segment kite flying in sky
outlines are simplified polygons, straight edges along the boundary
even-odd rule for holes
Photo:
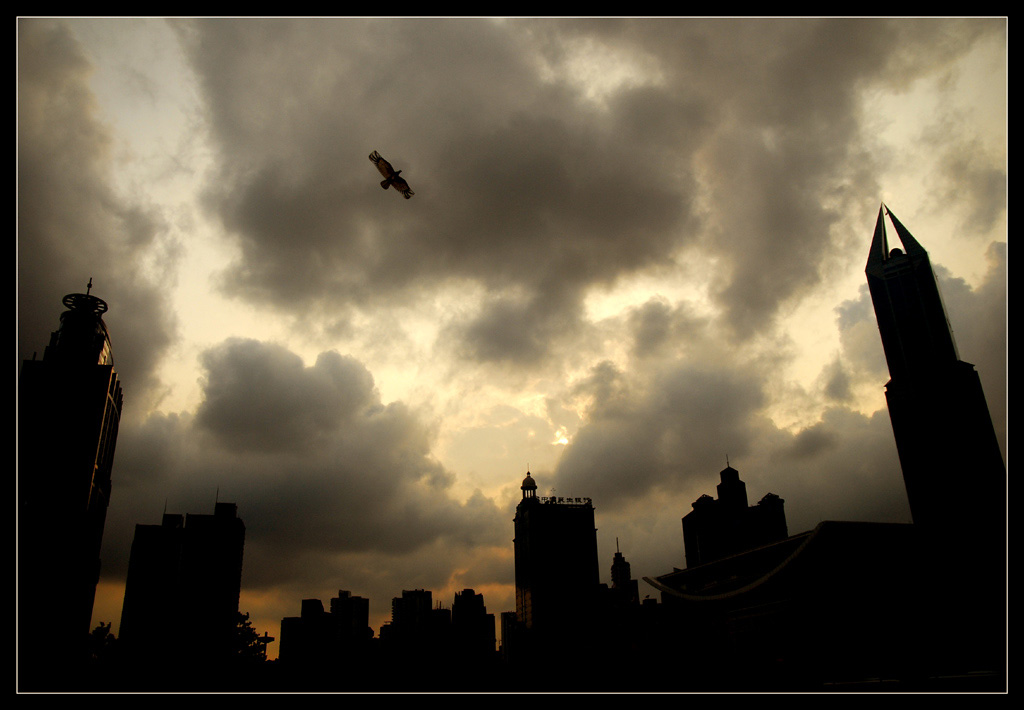
[[[369,155],[369,160],[375,164],[380,172],[386,178],[380,183],[382,188],[386,190],[391,185],[407,199],[411,198],[415,193],[411,190],[405,179],[400,177],[401,170],[395,171],[390,163],[379,155],[378,151],[375,151]]]

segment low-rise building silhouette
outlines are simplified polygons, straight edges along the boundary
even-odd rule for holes
[[[704,494],[693,503],[693,510],[682,519],[686,560],[687,567],[693,567],[769,543],[786,538],[788,534],[783,499],[771,493],[764,496],[756,506],[748,506],[746,487],[737,470],[728,465],[720,472],[721,482],[717,485],[718,500]]]
[[[873,677],[893,678],[919,670],[914,665],[921,657],[925,616],[913,605],[922,601],[927,586],[915,531],[912,525],[827,521],[810,531],[703,564],[645,580],[659,590],[678,638],[673,651],[677,663],[688,670],[687,686],[694,690],[788,690],[820,687],[822,683],[855,681]]]
[[[330,611],[326,611],[320,599],[302,599],[300,616],[283,618],[281,624],[281,640],[279,650],[279,660],[285,664],[316,668],[326,665],[350,662],[354,659],[366,659],[374,632],[369,626],[369,600],[340,589],[338,596],[330,600]]]

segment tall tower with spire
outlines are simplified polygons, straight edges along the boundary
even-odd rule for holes
[[[92,280],[86,293],[69,294],[63,298],[64,311],[41,360],[24,361],[18,386],[18,517],[19,649],[25,669],[34,668],[32,660],[53,659],[81,650],[88,635],[100,565],[100,549],[111,488],[111,474],[122,403],[122,389],[114,367],[110,336],[102,317],[108,307],[104,301],[91,294]]]
[[[986,545],[995,544],[991,536],[1004,537],[1000,529],[1005,518],[1006,472],[979,377],[972,363],[961,362],[927,252],[883,203],[879,211],[866,269],[866,275],[890,376],[886,389],[886,398],[913,521],[928,533],[942,533],[947,540],[983,540]],[[903,248],[889,248],[885,217],[889,219]]]

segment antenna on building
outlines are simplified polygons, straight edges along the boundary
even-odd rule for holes
[[[89,295],[92,285],[92,278],[91,276],[87,285],[87,294],[85,295]]]

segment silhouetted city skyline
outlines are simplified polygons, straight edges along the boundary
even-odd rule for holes
[[[1006,473],[1006,18],[275,19],[18,18],[18,688],[158,690],[737,690],[935,688],[966,668],[974,689],[997,683],[1004,632]],[[111,371],[57,387],[48,335]],[[367,153],[382,153],[417,192],[409,201],[381,189]]]
[[[703,494],[681,520],[687,568],[645,580],[663,599],[641,601],[627,561],[616,543],[611,587],[600,582],[595,505],[589,497],[539,496],[537,481],[527,471],[512,526],[517,609],[501,614],[501,639],[482,595],[467,587],[445,608],[425,589],[405,590],[391,601],[391,620],[375,633],[369,625],[369,600],[341,589],[326,611],[320,599],[302,599],[299,616],[281,619],[281,652],[272,675],[254,680],[272,637],[252,634],[239,607],[246,531],[235,504],[217,501],[213,515],[164,513],[160,525],[136,525],[118,638],[107,634],[107,652],[91,664],[82,614],[46,614],[57,605],[44,586],[75,570],[95,569],[107,502],[121,398],[103,315],[108,305],[91,294],[71,294],[42,361],[23,362],[20,391],[22,464],[19,501],[20,681],[29,689],[241,690],[254,681],[263,690],[580,690],[578,675],[588,675],[587,688],[602,690],[810,690],[886,676],[915,689],[934,689],[937,676],[982,671],[991,690],[1005,682],[1005,528],[992,513],[1004,507],[1005,472],[974,366],[959,361],[926,251],[883,205],[880,211],[866,272],[892,377],[886,386],[896,441],[915,518],[913,524],[822,522],[814,530],[789,537],[783,499],[771,492],[749,507],[746,484],[730,464],[721,471],[716,498]],[[944,504],[949,485],[967,470],[975,471],[984,512],[951,516]],[[973,589],[954,600],[945,595],[941,559],[952,550]],[[60,501],[88,488],[78,484],[82,462],[94,472],[85,514]],[[83,608],[98,582],[96,574],[78,581],[68,609]],[[88,439],[69,438],[66,456],[43,455],[69,427]],[[883,217],[891,218],[906,251],[888,250]],[[886,579],[885,594],[866,597],[867,578]],[[558,676],[531,676],[536,667],[563,668]],[[24,633],[30,622],[43,633]],[[52,647],[63,652],[45,661]]]

